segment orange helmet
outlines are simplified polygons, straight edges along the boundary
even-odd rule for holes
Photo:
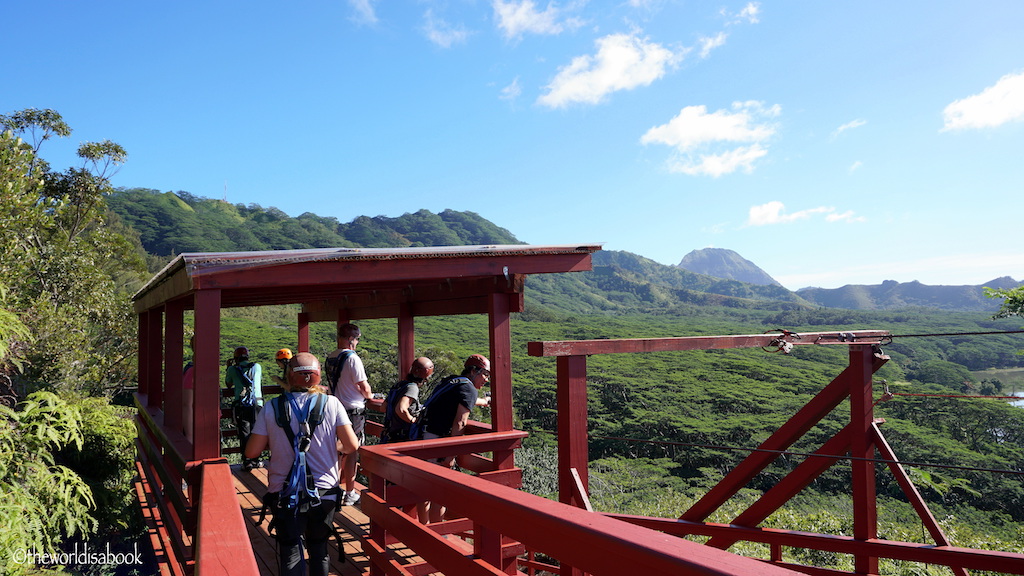
[[[283,348],[276,352],[275,360],[288,360],[292,358],[293,354],[291,350],[287,348]]]

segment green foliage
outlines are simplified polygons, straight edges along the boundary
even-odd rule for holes
[[[85,536],[96,530],[97,522],[89,513],[96,503],[87,483],[68,467],[56,463],[55,453],[68,448],[81,450],[85,443],[85,421],[80,407],[69,403],[51,392],[35,392],[15,410],[0,405],[0,494],[4,495],[0,508],[0,565],[4,574],[22,574],[32,567],[15,562],[15,553],[20,550],[55,552],[64,538],[77,534]]]
[[[98,534],[102,536],[136,536],[142,528],[133,487],[135,472],[135,439],[137,431],[132,418],[136,409],[113,405],[103,398],[91,397],[75,401],[82,414],[83,421],[89,423],[83,430],[81,446],[67,446],[58,453],[58,458],[76,473],[89,487],[94,495],[96,506],[93,515],[97,522]]]
[[[999,318],[1013,316],[1024,316],[1024,285],[1009,289],[999,289],[985,288],[985,294],[990,298],[1001,298],[1004,300],[994,317]]]

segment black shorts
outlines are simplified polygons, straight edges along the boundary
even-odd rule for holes
[[[366,414],[365,409],[355,409],[353,410],[346,410],[347,413],[351,422],[353,432],[361,445],[365,442],[365,432]]]

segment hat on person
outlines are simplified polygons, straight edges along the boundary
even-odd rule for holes
[[[481,368],[484,370],[490,371],[490,364],[488,359],[482,355],[478,354],[473,354],[467,358],[464,365],[466,368],[475,367]]]
[[[320,373],[320,363],[315,355],[308,353],[300,353],[295,355],[290,359],[289,366],[293,373]]]
[[[248,358],[249,354],[248,348],[244,346],[238,346],[234,351],[233,356],[236,358]]]
[[[287,348],[282,348],[276,353],[275,360],[287,360],[292,359],[293,355],[291,350]]]

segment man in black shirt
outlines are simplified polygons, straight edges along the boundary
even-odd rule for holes
[[[472,408],[476,406],[488,406],[490,397],[479,397],[479,390],[488,383],[490,376],[490,364],[487,358],[479,354],[473,354],[466,361],[461,376],[447,378],[437,385],[434,391],[424,404],[423,439],[460,436],[464,434]],[[443,520],[445,508],[435,504],[429,506],[430,523]],[[443,466],[451,467],[455,459],[454,455],[436,460]]]

